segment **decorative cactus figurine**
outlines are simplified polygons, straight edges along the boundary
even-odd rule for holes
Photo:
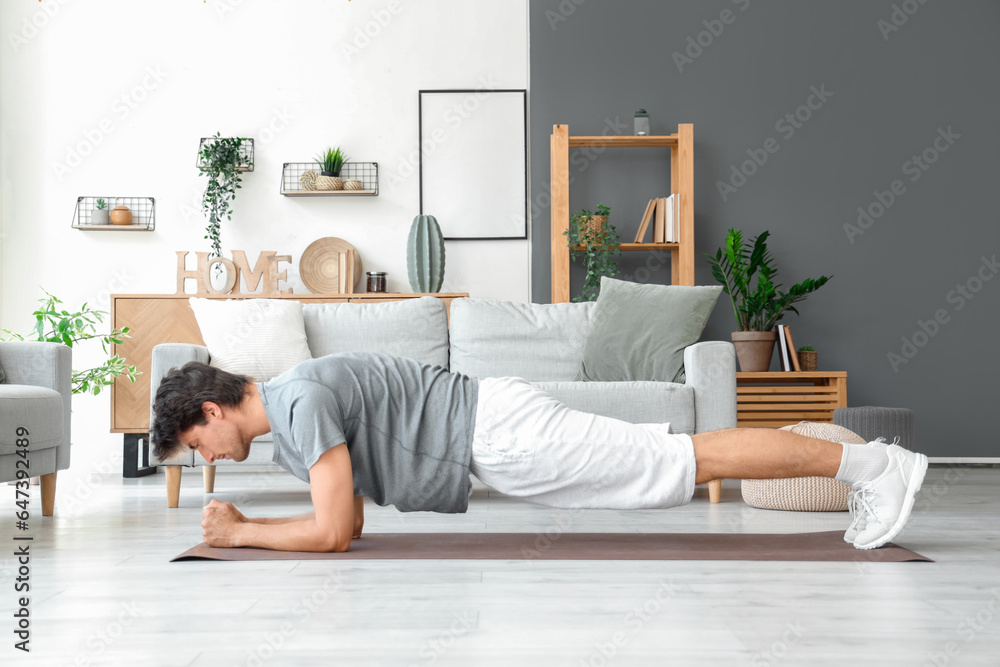
[[[407,258],[408,278],[412,290],[417,293],[435,293],[440,291],[443,280],[445,265],[445,246],[442,232],[434,216],[419,215],[414,218],[409,234],[407,248]]]

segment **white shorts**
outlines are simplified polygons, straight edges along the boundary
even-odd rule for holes
[[[664,508],[690,503],[694,493],[696,470],[693,442],[688,434],[672,434],[669,424],[636,424],[574,410],[522,378],[505,377],[480,379],[470,472],[488,486],[510,496],[553,507],[627,509]]]

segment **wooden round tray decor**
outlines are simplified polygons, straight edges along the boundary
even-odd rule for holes
[[[341,256],[349,253],[353,254],[354,275],[347,292],[352,294],[355,286],[361,281],[363,269],[360,255],[352,245],[343,239],[335,237],[324,237],[313,242],[306,248],[301,257],[299,267],[300,277],[307,288],[314,294],[327,294],[340,293],[340,276]]]

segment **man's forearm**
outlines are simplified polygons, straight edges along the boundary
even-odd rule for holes
[[[321,531],[313,518],[288,521],[282,523],[265,523],[249,522],[239,524],[238,542],[240,546],[254,547],[288,551],[305,551],[316,552],[345,551],[349,548],[351,536],[328,535]]]
[[[315,516],[315,512],[310,512],[290,517],[258,518],[253,518],[247,517],[245,521],[260,524],[284,524],[301,521],[310,520],[314,520]]]

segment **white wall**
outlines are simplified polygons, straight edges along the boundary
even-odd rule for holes
[[[108,293],[172,293],[175,288],[175,250],[209,250],[199,205],[204,183],[195,166],[199,138],[213,134],[252,136],[256,141],[256,171],[246,175],[234,208],[234,220],[222,228],[223,250],[244,249],[252,263],[262,249],[292,255],[288,286],[307,293],[297,274],[298,258],[309,243],[325,235],[345,238],[359,250],[366,270],[387,270],[390,291],[409,292],[404,248],[411,219],[418,213],[417,136],[417,91],[421,88],[527,88],[527,0],[471,3],[467,0],[375,1],[319,0],[208,0],[204,2],[135,2],[131,0],[46,0],[37,2],[4,2],[0,8],[0,202],[3,224],[0,248],[0,326],[26,332],[42,286],[75,308],[85,301],[106,308]],[[444,291],[464,291],[476,296],[529,301],[529,242],[525,241],[448,241]],[[379,162],[382,187],[378,198],[286,198],[278,194],[282,162],[308,160],[327,145],[343,145],[354,160]],[[70,227],[77,195],[148,195],[156,198],[156,232],[84,232]],[[109,397],[74,397],[74,468],[91,466],[120,454],[121,436],[109,434]],[[76,368],[100,363],[100,345],[74,350]]]

